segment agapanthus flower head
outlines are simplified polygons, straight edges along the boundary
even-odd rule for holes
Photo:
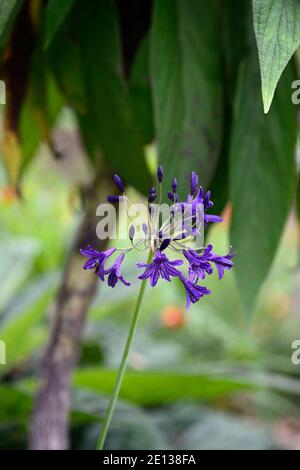
[[[149,190],[146,214],[146,219],[139,223],[131,221],[128,233],[129,246],[125,248],[111,248],[102,252],[95,250],[90,246],[79,251],[88,258],[84,265],[84,269],[94,269],[101,281],[107,281],[109,286],[114,287],[119,281],[128,287],[130,283],[121,275],[121,266],[127,253],[133,249],[146,250],[153,254],[149,262],[138,262],[136,267],[145,269],[137,278],[143,281],[149,279],[150,285],[155,287],[159,279],[171,282],[173,278],[178,278],[186,290],[186,308],[195,303],[204,296],[211,293],[207,288],[198,284],[200,280],[204,280],[207,275],[211,275],[215,267],[220,280],[222,279],[226,270],[230,270],[233,266],[233,258],[236,254],[231,248],[227,255],[221,256],[215,253],[211,244],[204,246],[203,242],[204,228],[209,222],[219,222],[223,219],[217,215],[213,215],[205,213],[213,206],[210,191],[205,192],[202,187],[198,185],[198,175],[193,171],[190,178],[190,190],[185,200],[180,200],[177,191],[177,178],[172,179],[172,191],[167,191],[167,197],[171,203],[161,205],[163,198],[163,183],[164,173],[162,165],[157,168],[158,189],[154,186]],[[122,193],[121,196],[111,195],[107,198],[109,202],[116,203],[124,200],[128,201],[122,180],[118,175],[114,175],[115,184]],[[111,258],[116,252],[117,258],[111,262]],[[160,200],[156,205],[155,200]]]

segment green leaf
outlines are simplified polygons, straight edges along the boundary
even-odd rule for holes
[[[267,274],[273,260],[283,227],[291,205],[295,181],[296,108],[290,101],[290,84],[293,79],[292,68],[288,67],[279,83],[270,112],[266,117],[263,112],[259,89],[259,66],[253,46],[251,55],[247,60],[242,70],[236,99],[235,120],[233,131],[230,160],[230,187],[233,206],[233,217],[231,227],[231,241],[237,252],[234,269],[238,286],[246,309],[250,313],[253,309],[256,296]]]
[[[28,164],[35,155],[39,147],[43,143],[50,143],[50,134],[53,126],[64,103],[63,98],[53,78],[49,72],[46,56],[42,47],[42,36],[39,36],[33,53],[27,91],[21,111],[19,126],[19,135],[22,153],[22,170],[23,172]]]
[[[174,401],[180,399],[196,398],[210,400],[228,395],[237,391],[251,388],[251,386],[242,380],[220,376],[205,374],[190,374],[159,371],[149,371],[143,372],[131,371],[127,371],[124,380],[120,393],[121,398],[144,405],[151,406]],[[116,375],[115,371],[96,368],[87,368],[75,372],[74,377],[74,384],[78,387],[105,393],[110,395],[114,386]]]
[[[23,238],[14,239],[10,233],[10,238],[2,238],[0,246],[0,256],[2,260],[0,270],[1,297],[0,302],[0,311],[4,310],[21,288],[23,282],[30,274],[34,260],[40,249],[39,244],[34,240]]]
[[[2,374],[10,368],[17,362],[25,359],[42,344],[45,339],[45,330],[38,326],[38,323],[45,312],[50,300],[53,296],[53,288],[49,289],[49,285],[47,290],[42,293],[37,300],[35,298],[34,302],[19,314],[10,319],[6,322],[1,322],[1,340],[6,344],[6,365],[1,365],[0,374]]]
[[[86,99],[84,85],[84,80],[81,59],[81,51],[80,46],[73,41],[71,37],[72,35],[69,24],[66,24],[56,36],[48,50],[48,60],[54,77],[61,91],[67,99],[68,104],[76,110],[84,112],[86,109]]]
[[[226,0],[221,11],[222,17],[223,33],[222,37],[223,43],[223,48],[224,52],[222,56],[223,64],[223,72],[225,76],[225,92],[231,104],[234,100],[239,68],[242,59],[244,59],[248,52],[249,42],[249,29],[251,34],[252,32],[252,26],[250,30],[249,24],[251,20],[252,11],[250,2],[245,2],[238,0]],[[237,42],[237,36],[239,39]]]
[[[265,114],[269,111],[277,83],[284,69],[300,43],[300,4],[299,0],[253,0],[253,9],[254,27],[256,35],[261,74],[263,104]]]
[[[251,7],[250,3],[237,0],[227,0],[223,5],[221,12],[223,29],[222,40],[222,44],[224,52],[223,57],[223,76],[224,98],[223,121],[223,133],[222,144],[219,158],[213,179],[210,185],[212,193],[212,199],[214,203],[214,214],[221,214],[228,200],[229,192],[229,158],[231,135],[231,131],[233,123],[233,108],[236,85],[240,64],[246,54],[248,46],[249,26],[248,26],[251,14]],[[209,224],[208,229],[212,228],[213,224]],[[235,41],[238,36],[239,42]]]
[[[151,71],[153,86],[154,104],[159,160],[165,167],[167,180],[169,184],[174,176],[181,176],[181,193],[188,188],[189,175],[192,170],[199,171],[201,182],[208,184],[215,169],[220,147],[222,128],[222,81],[218,17],[214,2],[200,2],[196,0],[155,0],[151,48]]]
[[[142,192],[147,191],[151,182],[149,173],[146,165],[142,138],[138,129],[130,101],[130,97],[124,81],[116,9],[113,1],[100,0],[91,4],[89,9],[76,8],[74,20],[75,29],[73,33],[81,48],[81,64],[85,86],[86,106],[86,111],[79,114],[82,131],[86,140],[90,143],[89,148],[93,147],[94,158],[96,159],[99,154],[103,156],[113,170],[117,171],[124,178],[125,182],[133,185]]]
[[[4,422],[5,423],[13,423],[21,421],[25,423],[28,419],[28,417],[32,410],[32,398],[27,394],[17,389],[7,385],[0,385],[0,398],[2,405],[0,411],[0,422],[2,426]]]
[[[73,5],[75,0],[49,0],[49,1],[46,7],[46,23],[45,32],[44,47],[46,48],[49,46],[55,35],[70,11]]]
[[[0,45],[2,45],[7,35],[7,33],[20,7],[22,3],[22,0],[0,0]]]
[[[149,39],[148,35],[142,42],[136,55],[133,65],[130,78],[130,86],[129,90],[131,99],[132,107],[135,114],[137,124],[141,134],[145,143],[150,143],[153,139],[154,128],[153,121],[152,98],[150,84],[149,47]]]

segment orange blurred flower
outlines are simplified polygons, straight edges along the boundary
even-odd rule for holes
[[[10,186],[4,186],[0,191],[0,201],[6,204],[11,204],[17,201],[18,200],[18,196],[17,191],[14,187]]]
[[[168,305],[162,310],[161,315],[161,321],[163,325],[167,328],[173,329],[177,329],[182,327],[184,326],[186,322],[186,318],[184,310],[176,305]]]

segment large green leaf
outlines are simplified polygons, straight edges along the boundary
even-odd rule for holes
[[[12,23],[15,16],[22,3],[22,0],[0,0],[0,44],[1,46],[6,37],[9,28]]]
[[[280,82],[269,114],[264,116],[259,89],[259,68],[254,47],[251,55],[247,60],[241,74],[237,97],[231,151],[230,186],[233,209],[233,216],[231,230],[231,241],[237,251],[235,263],[235,274],[246,309],[250,312],[253,308],[256,295],[270,268],[291,203],[295,181],[296,108],[290,101],[290,84],[293,79],[291,68],[287,68]]]
[[[102,154],[113,170],[120,173],[126,182],[132,184],[140,190],[146,191],[150,183],[150,178],[146,165],[143,149],[143,141],[136,125],[134,113],[131,107],[129,94],[124,82],[118,29],[117,14],[114,3],[110,0],[101,0],[92,3],[88,8],[82,9],[79,1],[76,6],[73,19],[74,28],[73,33],[81,48],[81,64],[85,86],[86,106],[86,111],[81,113],[82,132],[93,145],[95,155]]]
[[[296,49],[300,43],[300,4],[299,0],[253,0],[253,9],[254,27],[256,35],[261,73],[262,89],[262,94],[265,114],[269,111],[277,83],[283,71]]]
[[[220,38],[217,13],[214,2],[201,2],[197,0],[156,0],[154,10],[153,26],[151,46],[151,70],[153,86],[155,119],[160,163],[165,166],[168,183],[175,176],[180,176],[181,187],[180,192],[187,188],[188,176],[192,170],[199,171],[201,180],[205,184],[209,182],[216,166],[220,147],[222,128],[222,85],[220,47]]]
[[[247,52],[249,35],[249,24],[251,13],[251,7],[250,3],[237,0],[227,0],[223,5],[221,12],[222,23],[223,27],[222,44],[224,52],[222,57],[223,65],[222,69],[223,77],[224,100],[223,117],[223,136],[219,159],[217,165],[213,179],[210,186],[212,193],[212,197],[214,204],[214,214],[220,214],[228,201],[229,191],[228,172],[229,174],[229,157],[231,136],[233,107],[236,85],[240,64]],[[240,41],[235,41],[238,35]],[[211,224],[208,228],[212,228]]]
[[[55,82],[52,77],[39,59],[39,56],[34,56],[27,94],[22,107],[19,126],[19,135],[22,153],[22,172],[27,166],[35,155],[41,144],[49,141],[49,137],[52,129],[64,103],[63,98]]]
[[[70,24],[68,23],[60,29],[48,50],[48,60],[54,77],[61,91],[64,95],[69,105],[77,111],[86,111],[86,101],[84,85],[84,80],[81,59],[81,52],[80,45],[72,40],[72,34]]]
[[[149,39],[148,35],[142,42],[136,55],[132,68],[130,78],[130,88],[129,88],[132,106],[134,111],[139,129],[145,143],[149,143],[152,141],[154,132],[153,119],[152,100],[150,84],[149,55]]]
[[[299,385],[299,380],[270,372],[255,371],[247,366],[240,364],[240,368],[236,369],[225,367],[204,367],[195,372],[178,370],[178,371],[151,370],[137,371],[127,370],[120,393],[120,398],[146,406],[154,406],[159,404],[170,403],[177,400],[198,399],[208,401],[231,395],[239,392],[250,391],[270,390],[295,396],[299,396],[300,392]],[[110,394],[114,387],[116,376],[116,371],[95,367],[78,369],[74,374],[73,381],[76,388],[88,390],[104,394]]]
[[[45,48],[49,46],[53,38],[66,17],[71,9],[73,5],[75,0],[49,0],[49,1],[46,7],[46,18],[45,37],[44,42]]]
[[[194,374],[159,371],[147,371],[141,372],[127,371],[124,380],[120,393],[120,397],[124,399],[145,405],[155,405],[174,401],[183,398],[195,398],[209,400],[243,390],[253,387],[243,380],[218,375],[202,374]],[[81,388],[102,392],[106,394],[110,394],[114,386],[116,375],[115,371],[96,368],[87,368],[75,372],[74,377],[74,381],[75,385]]]

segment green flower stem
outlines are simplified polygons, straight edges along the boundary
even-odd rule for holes
[[[135,308],[130,327],[122,358],[118,371],[116,380],[114,388],[107,411],[105,417],[101,431],[97,443],[97,449],[103,450],[104,445],[114,411],[126,369],[128,360],[129,353],[131,348],[132,341],[136,330],[137,324],[140,314],[141,308],[146,286],[147,280],[143,278],[140,288]],[[150,263],[152,258],[152,252],[150,251],[147,263]]]

